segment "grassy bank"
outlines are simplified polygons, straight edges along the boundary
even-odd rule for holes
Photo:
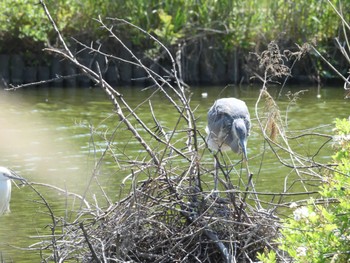
[[[125,19],[132,23],[141,27],[157,36],[164,43],[173,44],[178,41],[199,38],[204,36],[213,35],[228,48],[240,47],[244,48],[253,47],[260,42],[267,42],[281,37],[299,43],[317,38],[321,43],[337,36],[339,28],[339,20],[327,1],[266,1],[253,0],[245,1],[236,1],[228,0],[224,1],[208,0],[200,1],[194,0],[158,1],[132,0],[120,1],[76,1],[64,0],[56,1],[48,0],[47,4],[53,17],[61,27],[62,32],[71,35],[94,36],[99,34],[98,24],[94,22],[92,18],[103,17],[116,17]],[[21,0],[17,1],[5,0],[0,3],[2,11],[0,29],[1,37],[7,36],[15,38],[30,38],[36,41],[55,41],[54,37],[42,10],[35,0]],[[122,35],[130,37],[135,44],[140,44],[143,36],[137,32],[121,32]],[[350,3],[343,1],[343,10],[350,9]],[[332,1],[337,7],[340,1]],[[1,49],[7,49],[3,45]]]
[[[204,53],[213,53],[218,57],[227,58],[227,53],[235,52],[240,59],[240,64],[247,60],[248,52],[258,52],[265,49],[270,40],[278,40],[281,49],[296,48],[295,43],[300,45],[306,42],[317,43],[319,50],[328,52],[331,64],[347,69],[346,64],[340,57],[332,43],[334,38],[339,36],[341,25],[337,15],[326,0],[301,1],[285,1],[251,0],[247,1],[225,0],[221,1],[213,0],[182,0],[150,1],[142,0],[94,1],[90,0],[82,1],[63,0],[57,1],[47,0],[46,4],[64,36],[73,37],[87,43],[92,39],[106,40],[94,18],[118,17],[124,19],[154,35],[168,47],[190,46],[191,51],[201,48]],[[0,7],[3,11],[0,15],[0,53],[12,54],[17,53],[39,53],[43,47],[57,43],[57,38],[46,18],[42,9],[36,0],[5,0],[0,2]],[[121,38],[130,40],[134,48],[145,51],[151,56],[158,51],[153,42],[148,40],[146,36],[138,31],[116,24],[112,24]],[[319,74],[326,77],[332,77],[329,69],[323,65],[311,62],[313,70],[309,72],[310,66],[309,60],[307,65],[302,67],[297,74]],[[333,0],[331,2],[340,9],[349,10],[350,2]],[[349,14],[345,12],[345,19],[349,21]],[[208,59],[212,59],[209,54]]]

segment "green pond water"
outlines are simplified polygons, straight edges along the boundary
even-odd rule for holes
[[[0,115],[0,165],[10,167],[30,181],[53,185],[82,195],[90,184],[86,195],[90,202],[95,197],[102,209],[108,204],[101,190],[105,191],[111,203],[119,199],[121,181],[130,173],[123,161],[127,155],[132,160],[142,161],[145,155],[132,135],[119,120],[108,97],[99,88],[32,88],[10,92],[0,91],[0,100],[2,107]],[[254,106],[259,94],[259,87],[232,87],[225,89],[218,87],[201,87],[191,89],[191,105],[195,112],[198,129],[205,135],[206,113],[216,98],[233,96],[245,100],[250,110],[252,121],[252,129],[248,144],[249,165],[254,177],[256,187],[259,192],[280,192],[290,187],[289,192],[304,191],[302,184],[294,183],[296,177],[292,169],[283,165],[263,141],[254,112]],[[33,190],[26,186],[17,187],[13,185],[10,214],[0,217],[0,250],[5,261],[22,262],[37,262],[41,259],[37,251],[30,251],[27,247],[45,240],[50,233],[48,225],[52,223],[47,209]],[[345,93],[341,87],[323,87],[318,98],[316,87],[296,87],[283,90],[284,93],[305,90],[292,105],[284,94],[277,102],[284,121],[288,116],[288,121],[285,126],[291,136],[306,133],[332,134],[334,118],[348,118],[350,102],[343,99]],[[149,127],[153,127],[148,101],[150,97],[157,118],[168,131],[172,131],[177,123],[179,115],[160,92],[154,94],[152,89],[144,90],[137,88],[124,88],[119,90],[129,104]],[[292,140],[291,146],[297,153],[323,163],[331,162],[332,149],[330,142],[318,151],[327,139],[317,136],[306,136]],[[46,187],[36,186],[50,204],[54,212],[67,218],[73,217],[70,211],[79,209],[80,204],[79,200],[66,202],[65,195]],[[201,142],[201,162],[209,168],[213,166],[211,155]],[[91,179],[95,166],[107,148],[114,154],[105,157],[95,172],[99,181]],[[233,153],[226,153],[229,158],[236,162],[242,157]],[[285,162],[290,162],[287,154],[277,150]],[[271,89],[270,93],[274,96],[278,90]],[[266,202],[274,201],[271,196],[266,198]],[[201,93],[207,93],[207,98],[203,97]],[[136,126],[142,135],[140,126]],[[154,146],[154,142],[149,143]]]

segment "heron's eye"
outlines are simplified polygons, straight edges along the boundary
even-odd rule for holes
[[[236,129],[237,133],[242,136],[245,136],[246,132],[246,131],[243,127],[239,126],[237,126]]]

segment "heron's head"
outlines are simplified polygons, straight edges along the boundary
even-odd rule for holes
[[[247,160],[247,141],[248,133],[246,125],[244,121],[244,120],[239,118],[239,119],[234,120],[233,125],[233,131],[235,135],[239,145],[243,153],[245,159]]]
[[[9,180],[11,177],[11,171],[5,167],[0,167],[0,181],[2,181]]]
[[[19,180],[19,181],[26,182],[26,180],[19,175],[13,171],[5,167],[1,167],[0,165],[0,181],[4,181],[12,179]]]

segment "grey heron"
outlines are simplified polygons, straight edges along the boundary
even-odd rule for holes
[[[2,215],[10,211],[11,188],[11,179],[14,179],[23,180],[23,178],[21,178],[16,174],[8,169],[4,167],[0,167],[0,215]]]
[[[214,151],[226,151],[231,149],[234,152],[238,153],[243,152],[244,159],[247,160],[247,138],[249,135],[251,125],[249,112],[245,102],[235,98],[223,98],[216,100],[208,112],[207,119],[208,117],[208,124],[206,130],[208,135],[207,142],[209,148]],[[216,174],[215,175],[215,190],[217,190],[218,166],[215,161]]]
[[[243,152],[244,158],[247,159],[247,137],[249,136],[250,128],[250,115],[245,102],[235,98],[223,98],[215,101],[215,102],[208,112],[208,122],[207,131],[208,135],[207,142],[209,148],[215,151],[219,150],[224,151],[231,149],[233,151],[237,153]]]

